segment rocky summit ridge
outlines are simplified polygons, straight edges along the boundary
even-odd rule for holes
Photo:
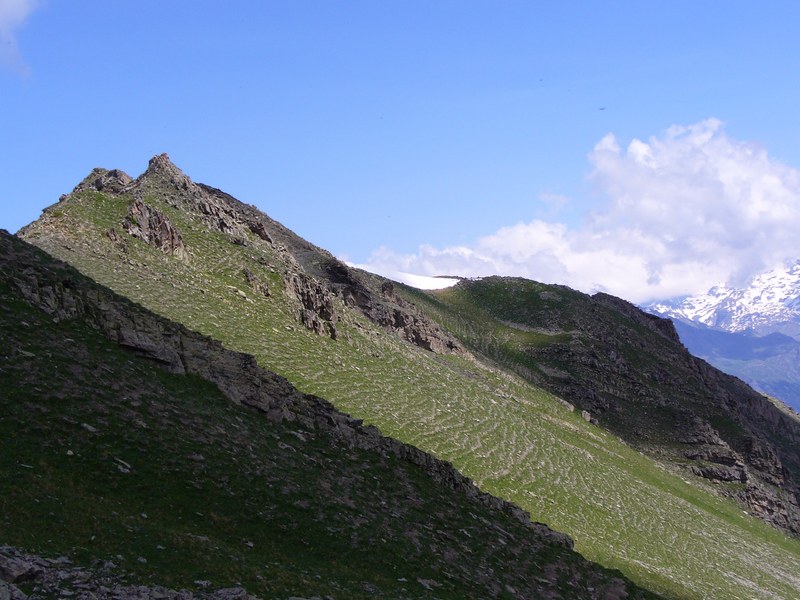
[[[152,312],[219,341],[225,348],[255,357],[249,368],[269,368],[311,397],[321,398],[395,438],[451,463],[480,487],[568,533],[581,552],[664,594],[679,597],[794,597],[799,587],[785,576],[800,556],[793,540],[743,514],[741,509],[789,532],[798,532],[799,420],[757,393],[685,352],[671,324],[608,295],[587,296],[566,288],[511,278],[486,278],[427,293],[351,268],[254,208],[211,186],[193,182],[162,154],[136,180],[118,171],[98,169],[18,235]],[[129,351],[173,371],[191,373],[180,351],[134,339]],[[280,402],[263,413],[279,428],[287,420]]]

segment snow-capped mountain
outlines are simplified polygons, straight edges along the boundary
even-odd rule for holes
[[[781,268],[775,269],[754,277],[746,287],[738,289],[722,286],[713,287],[707,293],[670,301],[656,302],[643,307],[646,311],[673,319],[681,340],[690,351],[720,369],[739,377],[760,391],[782,400],[794,408],[800,411],[800,260]]]
[[[751,331],[757,334],[765,334],[778,331],[800,340],[800,260],[790,265],[764,273],[753,278],[747,287],[740,289],[718,286],[711,288],[707,293],[676,300],[652,303],[644,308],[650,312],[686,322],[695,322],[714,328],[734,332]]]

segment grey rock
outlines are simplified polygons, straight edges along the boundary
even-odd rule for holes
[[[129,211],[122,224],[123,229],[131,235],[164,252],[182,259],[188,259],[188,254],[181,235],[163,213],[137,199],[130,207]]]
[[[247,224],[250,231],[271,245],[274,244],[273,239],[267,230],[265,225],[260,222],[252,222]]]
[[[122,171],[116,169],[110,170],[102,168],[95,168],[85,179],[74,188],[73,193],[89,190],[90,191],[108,192],[116,194],[124,191],[126,187],[132,183],[133,179],[128,175]]]
[[[12,584],[4,581],[0,581],[0,600],[25,600],[29,597],[23,593],[19,588]]]
[[[319,335],[329,335],[333,340],[337,338],[336,324],[338,317],[332,294],[318,281],[301,272],[289,272],[284,279],[285,292],[288,296],[300,304],[299,319],[302,324]]]
[[[29,560],[19,557],[8,556],[4,554],[0,553],[0,579],[8,583],[15,584],[33,580],[37,578],[42,572],[41,567]]]
[[[265,297],[271,297],[271,292],[267,283],[260,278],[249,269],[245,267],[242,272],[250,288],[257,292]]]

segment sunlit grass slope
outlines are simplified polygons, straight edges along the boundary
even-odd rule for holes
[[[264,599],[295,597],[484,599],[489,598],[611,598],[628,589],[631,598],[656,598],[595,564],[510,515],[491,508],[442,483],[412,461],[391,452],[355,448],[323,426],[268,419],[263,413],[231,403],[215,386],[196,376],[169,374],[152,361],[110,341],[79,313],[61,321],[27,303],[16,284],[18,280],[35,281],[45,294],[56,284],[83,291],[91,284],[37,250],[38,257],[17,240],[12,251],[26,254],[26,260],[8,260],[9,237],[0,235],[0,508],[0,541],[46,557],[65,557],[83,569],[74,589],[43,593],[35,578],[15,582],[31,597],[96,597],[81,587],[96,565],[113,561],[117,581],[207,592],[236,585]],[[132,324],[144,312],[120,301]],[[116,301],[96,290],[78,298],[102,297],[106,306]],[[3,577],[18,573],[18,565],[4,561]],[[168,597],[163,591],[137,591],[136,597]],[[97,597],[123,597],[108,588]],[[87,314],[99,307],[86,303]]]

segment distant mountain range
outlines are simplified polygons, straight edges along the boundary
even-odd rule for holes
[[[780,399],[796,409],[800,409],[800,260],[756,276],[743,288],[714,286],[707,293],[668,301],[653,302],[643,308],[649,312],[672,319],[683,342],[691,352],[723,370],[739,377],[757,389]]]

